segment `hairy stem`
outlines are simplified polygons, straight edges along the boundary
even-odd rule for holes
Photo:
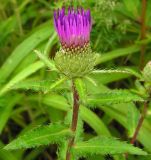
[[[148,107],[149,101],[145,101],[144,104],[143,110],[141,116],[139,120],[136,128],[132,138],[130,142],[132,144],[134,144],[136,140],[138,135],[143,123],[145,116],[146,116]],[[126,153],[125,155],[126,159],[128,157],[128,153]]]
[[[145,39],[146,35],[146,22],[145,24],[146,16],[147,2],[147,0],[142,0],[142,6],[141,21],[141,35],[140,39],[142,40]],[[140,69],[143,69],[144,65],[144,57],[146,49],[146,45],[144,44],[142,44],[141,47],[140,62]]]
[[[73,101],[74,99],[73,105],[73,109],[72,120],[71,129],[73,132],[74,134],[76,131],[78,119],[79,105],[79,96],[77,91],[75,87],[74,81],[72,81],[73,96]],[[73,137],[69,140],[68,145],[66,156],[66,160],[70,160],[71,159],[71,155],[70,150],[74,143],[75,137]]]

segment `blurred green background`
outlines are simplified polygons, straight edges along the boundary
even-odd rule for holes
[[[92,48],[98,55],[96,69],[109,69],[127,67],[139,71],[151,58],[151,0],[147,0],[147,5],[145,19],[145,36],[142,37],[142,0],[79,0],[75,1],[61,0],[0,0],[0,160],[52,160],[56,158],[56,154],[57,146],[53,145],[26,150],[16,150],[12,152],[3,149],[3,146],[11,141],[16,137],[21,135],[35,126],[42,124],[46,124],[53,122],[63,121],[68,107],[71,101],[71,95],[70,84],[66,83],[52,90],[49,87],[59,80],[59,75],[54,71],[50,71],[37,56],[34,51],[35,49],[40,51],[52,61],[56,51],[59,49],[59,41],[53,25],[53,10],[65,6],[73,5],[75,6],[82,6],[85,8],[90,8],[93,21],[93,26],[91,36],[91,44]],[[121,104],[105,106],[99,106],[92,111],[87,108],[82,109],[82,117],[84,121],[84,134],[85,138],[90,137],[95,134],[100,135],[112,135],[128,142],[134,131],[138,119],[134,118],[134,126],[127,125],[133,121],[129,120],[128,114],[134,117],[139,117],[142,108],[142,104],[132,103],[125,104]],[[136,78],[127,74],[118,73],[110,74],[92,75],[98,85],[96,88],[90,82],[86,81],[87,89],[87,94],[102,92],[111,89],[133,89],[138,87]],[[136,145],[151,153],[151,111],[149,107],[147,116],[140,131]],[[99,156],[98,160],[109,160],[113,157],[107,156]],[[129,159],[145,160],[146,159],[151,160],[147,157],[137,157],[133,156]],[[144,56],[143,61],[140,55],[144,46]],[[116,159],[124,159],[124,156]]]

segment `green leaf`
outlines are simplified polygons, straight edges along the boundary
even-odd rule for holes
[[[87,101],[89,105],[100,105],[104,104],[102,105],[106,104],[111,105],[109,104],[125,103],[133,101],[135,102],[136,101],[141,101],[142,103],[143,99],[144,98],[142,98],[136,94],[130,92],[126,90],[114,90],[110,91],[98,94],[93,95],[90,97],[89,97]]]
[[[17,156],[13,153],[12,153],[9,151],[3,149],[4,145],[1,141],[0,144],[0,160],[11,160],[9,159],[14,160],[19,160],[19,158],[17,158]]]
[[[101,75],[98,73],[93,74],[95,73],[93,73],[89,75],[89,77],[95,80],[96,84],[98,83],[105,84],[106,84],[119,81],[120,80],[127,78],[131,76],[131,74],[125,74],[117,72],[115,73],[114,71],[114,74],[108,73],[101,73]]]
[[[11,33],[15,31],[17,28],[16,26],[18,25],[17,21],[16,14],[11,14],[13,15],[8,17],[10,18],[7,17],[7,19],[3,19],[3,21],[1,18],[0,33],[1,37],[0,41],[0,45],[3,45],[3,42],[7,40],[7,37],[9,37]],[[24,10],[25,9],[27,4],[31,1],[28,0],[23,1],[19,6],[18,4],[18,10],[20,13],[21,14]],[[3,7],[5,6],[5,2],[4,5],[2,3],[0,7],[3,11],[4,8]]]
[[[72,134],[71,130],[67,128],[61,124],[51,124],[47,126],[41,126],[34,129],[26,133],[22,136],[19,137],[3,148],[8,150],[11,149],[16,149],[27,148],[31,148],[43,145],[47,145],[51,143],[57,143],[61,142],[67,138],[68,137],[72,135]]]
[[[69,104],[68,104],[66,99],[62,96],[55,94],[50,94],[52,95],[47,95],[43,97],[42,101],[43,103],[56,109],[59,109],[65,111],[69,110],[71,108]],[[38,97],[35,97],[35,101],[37,98]]]
[[[17,89],[30,90],[37,91],[41,91],[46,93],[54,89],[63,83],[66,79],[64,76],[63,78],[62,78],[58,80],[53,83],[52,80],[35,81],[28,80],[24,81],[23,81],[17,84],[12,86],[11,89]]]
[[[129,74],[133,75],[139,79],[142,79],[142,74],[138,71],[135,70],[129,67],[130,68],[125,68],[125,71],[129,72]]]
[[[94,78],[87,76],[85,76],[84,79],[92,84],[94,84],[92,85],[96,87],[97,85],[97,84]]]
[[[44,64],[42,62],[38,61],[34,63],[28,66],[28,67],[24,69],[9,81],[0,91],[0,96],[4,94],[12,88],[12,86],[24,79],[28,77],[28,76],[32,74],[44,66]]]
[[[1,97],[0,95],[0,108],[6,106],[7,104],[7,98],[4,96]]]
[[[86,107],[85,107],[81,105],[80,108],[80,113],[82,118],[87,124],[91,126],[91,128],[93,128],[98,135],[105,135],[110,136],[110,132],[109,131],[101,119],[92,111]],[[43,104],[47,105],[54,108],[64,111],[67,111],[72,108],[71,107],[67,102],[67,101],[63,96],[55,95],[48,95],[44,96],[42,100]],[[32,100],[37,101],[38,97],[36,95],[35,97],[31,97]]]
[[[91,155],[100,154],[104,155],[105,154],[121,154],[126,153],[138,155],[147,155],[147,153],[138,148],[133,146],[130,144],[128,144],[125,142],[120,141],[114,138],[109,138],[101,136],[102,137],[99,137],[93,138],[89,140],[84,142],[80,142],[74,145],[72,149],[72,150],[73,155],[75,155],[79,157],[86,157]]]
[[[134,70],[130,68],[124,68],[122,69],[111,69],[107,70],[109,69],[99,70],[95,70],[91,73],[96,74],[111,74],[120,73],[132,75],[136,76],[138,78],[142,78],[141,74]]]
[[[58,159],[59,160],[65,160],[66,158],[66,154],[68,146],[68,141],[64,142],[59,145],[58,155],[57,153]]]
[[[108,129],[102,120],[92,111],[86,107],[85,107],[81,105],[80,108],[80,113],[83,120],[92,128],[93,128],[98,135],[105,135],[109,136],[111,135]]]
[[[16,48],[8,58],[5,62],[0,69],[1,81],[5,81],[9,76],[15,69],[20,62],[38,45],[45,40],[52,34],[50,33],[54,30],[51,29],[50,22],[48,22],[43,25],[42,25],[37,29],[36,30],[31,36],[26,39],[19,45]]]
[[[76,89],[78,92],[80,98],[80,102],[81,101],[85,103],[86,95],[86,87],[84,81],[80,78],[76,78],[74,81]]]
[[[126,48],[122,48],[115,50],[112,51],[104,54],[98,57],[97,60],[96,64],[98,64],[106,62],[110,60],[112,60],[119,57],[128,55],[139,51],[140,49],[141,48],[137,45],[134,45]]]
[[[127,122],[128,129],[130,137],[132,137],[136,129],[139,119],[140,114],[139,113],[136,107],[137,106],[131,105],[133,106],[128,106]]]
[[[14,96],[9,96],[5,97],[7,98],[7,103],[5,103],[5,106],[1,107],[0,110],[0,135],[9,118],[12,112],[13,108],[17,102],[21,99],[21,95],[12,95]]]
[[[52,46],[53,46],[53,43],[54,45],[57,41],[57,32],[54,32],[53,34],[49,39],[45,47],[44,51],[44,55],[47,56],[48,56]]]
[[[120,103],[122,104],[110,105],[110,107],[106,106],[97,106],[102,110],[109,116],[115,120],[119,123],[124,127],[128,129],[129,126],[127,124],[127,118],[128,110],[128,106],[131,107],[135,106],[136,107],[134,104],[135,103]],[[145,119],[141,128],[138,134],[137,141],[138,139],[140,143],[145,147],[147,151],[151,152],[151,134],[150,130],[151,132],[150,122]]]
[[[135,16],[137,19],[139,16],[139,12],[138,7],[139,9],[140,1],[139,0],[135,0],[131,1],[132,0],[123,0],[126,8],[128,12],[132,13],[134,17]]]
[[[49,69],[53,70],[57,70],[53,61],[52,60],[47,58],[46,55],[42,54],[40,51],[36,50],[35,51],[35,52],[39,58]]]
[[[106,69],[102,70],[95,70],[91,73],[97,74],[106,73],[110,74],[115,73],[122,73],[125,74],[123,73],[129,74],[129,72],[123,69],[124,70],[116,69],[111,69],[107,70],[109,69]]]

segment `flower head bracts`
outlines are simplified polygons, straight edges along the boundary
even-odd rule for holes
[[[71,48],[82,47],[87,44],[89,43],[90,39],[91,25],[92,27],[91,21],[91,17],[90,10],[86,10],[86,12],[83,8],[79,8],[75,9],[73,7],[69,7],[68,9],[68,13],[66,14],[64,6],[62,9],[55,11],[54,12],[54,19],[55,27],[59,37],[61,43],[63,48]]]
[[[70,78],[81,77],[82,77],[88,74],[93,70],[95,63],[96,55],[92,52],[90,44],[90,34],[92,26],[90,10],[84,10],[83,8],[79,8],[75,9],[73,7],[69,7],[67,12],[64,7],[61,9],[56,10],[58,11],[54,11],[54,21],[55,27],[59,37],[61,44],[60,50],[56,53],[55,58],[54,57],[56,67],[60,72]]]

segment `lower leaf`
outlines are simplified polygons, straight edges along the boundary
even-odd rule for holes
[[[22,136],[21,136],[3,148],[8,150],[11,149],[16,149],[27,148],[31,148],[36,147],[42,145],[47,145],[51,143],[59,143],[63,141],[68,137],[72,135],[72,134],[71,130],[67,128],[61,124],[50,124],[52,125],[42,126],[38,127],[26,133]]]
[[[89,140],[84,142],[80,142],[74,145],[72,149],[72,152],[75,157],[75,155],[79,157],[85,157],[100,154],[100,155],[111,154],[121,154],[126,153],[138,155],[147,155],[147,153],[139,148],[132,146],[132,145],[125,142],[122,142],[114,138],[110,138],[102,136],[100,137],[93,138]]]

